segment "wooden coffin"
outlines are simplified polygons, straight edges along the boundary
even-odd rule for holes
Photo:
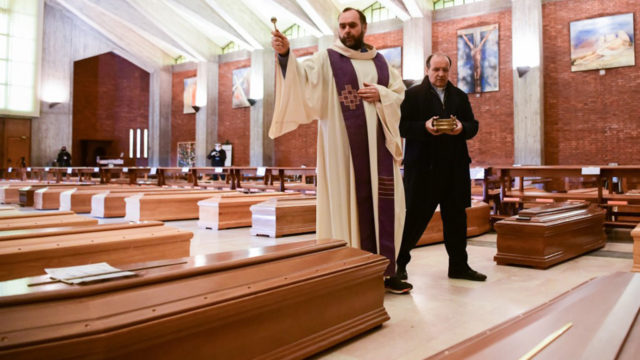
[[[443,359],[569,359],[613,359],[626,360],[637,359],[640,351],[640,274],[619,272],[606,276],[592,279],[546,303],[480,333],[462,342],[429,357],[430,360]]]
[[[156,220],[185,220],[198,218],[198,202],[220,193],[222,191],[214,190],[204,190],[182,193],[138,194],[124,198],[126,212],[125,219],[131,221]]]
[[[4,204],[19,204],[19,190],[21,186],[7,185],[3,185],[5,186],[0,187],[0,202]]]
[[[633,264],[632,271],[639,272],[640,272],[640,224],[639,224],[631,231],[631,235],[633,239]]]
[[[251,235],[262,235],[272,237],[278,237],[287,235],[308,233],[316,231],[316,197],[295,196],[293,197],[281,197],[273,198],[251,206]]]
[[[341,240],[314,240],[265,247],[258,251],[254,249],[203,255],[182,259],[187,263],[165,266],[160,265],[179,261],[154,262],[121,266],[127,270],[155,266],[138,272],[139,276],[80,286],[58,283],[41,286],[27,285],[49,280],[44,276],[0,283],[0,339],[0,359],[57,359],[61,358],[104,359],[302,359],[377,326],[390,319],[383,306],[384,292],[382,277],[388,262],[384,257],[346,246]]]
[[[32,216],[10,217],[0,215],[0,231],[4,231],[21,229],[44,228],[51,227],[70,226],[93,225],[97,224],[98,220],[75,214],[71,212],[57,212],[53,213],[27,213]]]
[[[84,233],[91,233],[103,231],[107,231],[142,227],[159,226],[164,223],[157,221],[146,221],[144,222],[124,222],[105,224],[82,225],[76,226],[65,226],[41,228],[20,229],[16,230],[0,231],[0,241],[51,236]]]
[[[33,208],[41,210],[51,210],[59,208],[60,200],[60,193],[69,190],[66,187],[62,188],[45,187],[39,189],[34,192],[33,197]]]
[[[198,202],[199,210],[199,217],[198,226],[204,228],[217,230],[222,229],[251,226],[252,217],[251,206],[272,198],[283,197],[300,196],[300,194],[279,192],[247,193],[220,194]]]
[[[466,208],[467,222],[467,236],[476,236],[487,232],[491,229],[490,220],[490,207],[488,204],[481,201],[472,200],[472,207]],[[439,207],[435,212],[427,227],[418,242],[417,246],[430,244],[444,241],[443,232],[443,226]]]
[[[133,227],[89,233],[81,233],[47,236],[1,241],[0,246],[0,280],[12,279],[43,274],[45,268],[63,267],[93,263],[106,262],[115,265],[137,262],[188,256],[192,232],[166,226],[161,224],[156,226]]]
[[[500,265],[507,264],[527,265],[543,269],[558,263],[604,246],[606,242],[606,238],[603,227],[605,212],[595,205],[590,206],[587,202],[567,202],[563,203],[555,203],[520,211],[519,214],[498,222],[494,226],[497,233],[497,253],[493,259]]]

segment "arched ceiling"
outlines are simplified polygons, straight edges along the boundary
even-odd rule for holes
[[[204,61],[211,60],[221,53],[221,47],[232,41],[249,50],[261,49],[270,47],[272,25],[270,19],[274,16],[278,18],[277,27],[282,30],[295,23],[305,29],[308,34],[317,37],[334,34],[337,29],[337,15],[346,6],[362,9],[372,4],[375,0],[46,0],[48,5],[60,7],[74,14],[120,46],[133,53],[149,50],[150,45],[167,54],[167,58],[174,59],[181,56],[190,61]],[[377,0],[401,20],[405,21],[413,17],[421,17],[431,4],[431,0]]]

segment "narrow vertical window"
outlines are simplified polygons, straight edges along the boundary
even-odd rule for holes
[[[129,131],[129,157],[132,158],[133,158],[134,140],[134,131],[135,130],[131,129]]]
[[[144,158],[148,158],[148,129],[144,129],[143,138],[143,148]]]
[[[136,131],[136,158],[140,158],[141,154],[141,130],[138,128]]]

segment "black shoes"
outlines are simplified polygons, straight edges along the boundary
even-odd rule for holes
[[[400,266],[397,267],[396,277],[400,280],[406,280],[408,279],[408,275],[406,269],[406,267]]]
[[[393,277],[388,277],[384,279],[384,284],[386,291],[396,294],[408,294],[412,290],[413,286],[407,282],[402,281],[396,276],[391,276]]]
[[[466,269],[461,271],[449,270],[448,277],[454,279],[461,279],[475,281],[486,281],[487,276],[472,269],[469,267]]]

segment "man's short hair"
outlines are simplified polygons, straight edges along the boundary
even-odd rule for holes
[[[429,55],[426,61],[426,65],[428,69],[430,68],[430,64],[431,60],[434,56],[440,56],[445,57],[448,61],[451,68],[452,62],[451,58],[445,54],[438,53],[434,53],[430,55]]]
[[[357,12],[359,16],[361,25],[366,25],[367,23],[367,22],[365,14],[361,11],[357,9],[349,7],[347,7],[343,9],[339,16],[343,13],[347,12],[352,10]]]

